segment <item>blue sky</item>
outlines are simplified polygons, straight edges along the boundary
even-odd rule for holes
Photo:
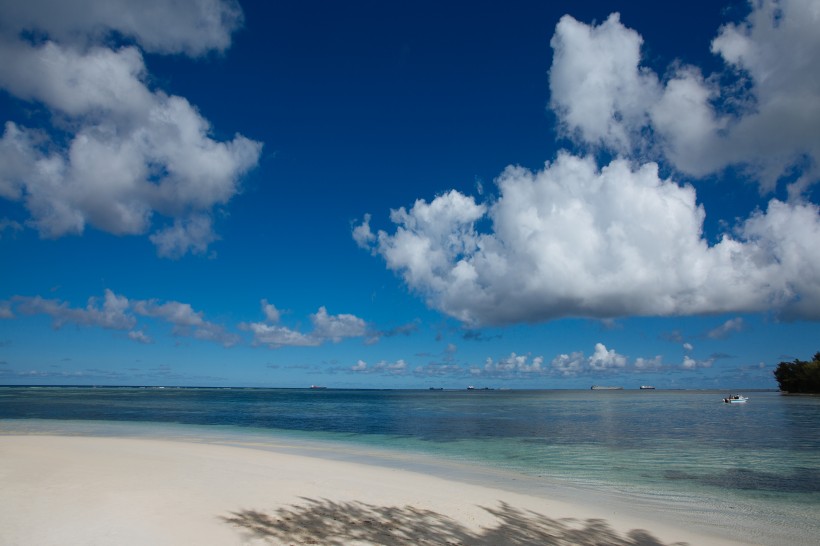
[[[820,169],[820,15],[812,1],[644,2],[405,2],[292,2],[35,0],[0,5],[0,313],[0,384],[78,384],[420,388],[435,387],[586,388],[593,384],[671,388],[774,388],[772,372],[778,361],[812,357],[820,337]]]

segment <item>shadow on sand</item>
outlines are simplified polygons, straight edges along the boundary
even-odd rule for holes
[[[279,508],[269,514],[252,510],[234,512],[222,519],[244,533],[273,543],[300,544],[346,545],[351,543],[385,545],[457,545],[472,546],[509,545],[668,546],[644,530],[635,529],[622,536],[601,519],[553,519],[535,512],[519,510],[505,503],[496,508],[482,508],[497,518],[498,522],[495,527],[472,530],[445,515],[431,511],[409,507],[376,506],[358,502],[337,502],[304,498],[303,504]],[[686,543],[674,543],[674,546],[682,546]]]

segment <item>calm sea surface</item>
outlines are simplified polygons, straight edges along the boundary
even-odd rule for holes
[[[773,392],[746,392],[751,400],[745,405],[722,404],[723,391],[410,391],[342,390],[19,387],[0,387],[0,434],[66,434],[155,436],[262,446],[279,442],[332,442],[339,457],[361,450],[416,454],[444,462],[469,463],[470,468],[512,472],[533,488],[559,483],[602,490],[638,505],[666,506],[671,514],[680,507],[705,525],[732,525],[740,536],[759,543],[820,544],[820,454],[820,397],[792,397]]]

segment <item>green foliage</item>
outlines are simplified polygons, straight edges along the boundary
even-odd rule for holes
[[[816,353],[811,361],[802,361],[796,358],[794,362],[780,362],[774,373],[775,378],[778,382],[781,391],[792,393],[820,393],[820,352]]]

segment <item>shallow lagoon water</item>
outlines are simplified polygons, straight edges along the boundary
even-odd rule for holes
[[[321,456],[359,460],[444,473],[463,472],[470,478],[534,492],[548,487],[553,495],[559,483],[566,495],[577,495],[588,489],[667,513],[672,520],[684,512],[701,525],[729,527],[759,543],[815,544],[820,528],[816,515],[820,510],[820,397],[785,397],[775,392],[746,392],[751,401],[743,406],[722,404],[723,391],[422,391],[128,388],[38,388],[0,387],[0,433],[42,433],[160,437],[312,452]]]

